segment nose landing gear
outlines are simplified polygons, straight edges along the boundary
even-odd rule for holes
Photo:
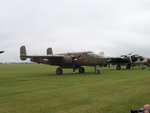
[[[98,66],[95,66],[95,74],[100,74],[100,70],[96,67]]]

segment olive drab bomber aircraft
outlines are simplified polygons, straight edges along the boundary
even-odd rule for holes
[[[77,52],[57,54],[53,54],[52,48],[48,48],[47,51],[47,55],[27,55],[26,51],[26,47],[25,46],[21,46],[20,49],[20,58],[21,60],[25,60],[29,57],[31,62],[35,62],[39,64],[46,64],[55,66],[59,66],[58,67],[56,70],[56,74],[59,75],[63,74],[63,69],[66,68],[72,68],[74,73],[77,68],[79,71],[79,73],[85,73],[85,70],[83,66],[94,66],[95,68],[95,74],[100,74],[100,71],[97,66],[104,66],[106,63],[106,61],[103,55],[99,55],[95,54],[94,53],[90,51],[86,52]]]

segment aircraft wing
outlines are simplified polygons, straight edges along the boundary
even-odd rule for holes
[[[128,63],[130,61],[129,58],[116,57],[112,57],[107,59],[107,63],[114,64],[119,64]]]
[[[21,57],[32,58],[36,58],[49,59],[62,58],[65,56],[63,55],[25,55],[27,56],[22,55]]]

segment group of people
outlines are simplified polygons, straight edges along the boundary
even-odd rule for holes
[[[137,110],[131,110],[131,113],[150,113],[150,104],[146,104],[143,106],[144,107]]]

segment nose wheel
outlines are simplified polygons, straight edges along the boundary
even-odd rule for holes
[[[100,74],[100,70],[95,66],[95,74]]]

